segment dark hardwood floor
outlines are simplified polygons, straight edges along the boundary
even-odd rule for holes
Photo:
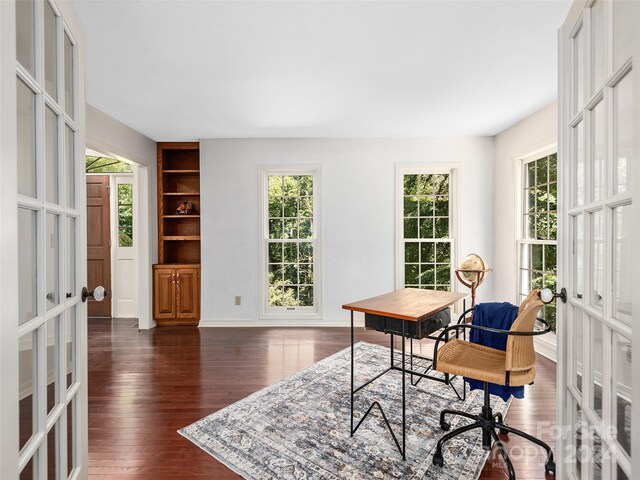
[[[203,478],[235,479],[239,477],[193,444],[177,434],[176,430],[349,346],[349,330],[342,328],[227,328],[167,327],[139,332],[131,320],[101,320],[89,319],[89,473],[92,480]],[[508,423],[554,443],[549,431],[555,422],[555,363],[538,356],[536,385],[527,388],[525,399],[513,401],[507,417]],[[514,465],[519,479],[544,479],[544,455],[542,450],[517,437],[505,440],[508,449],[514,453]],[[506,470],[494,447],[481,475],[483,479],[507,479]],[[359,330],[356,339],[387,345],[388,337],[378,333]]]

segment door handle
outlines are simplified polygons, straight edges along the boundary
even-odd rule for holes
[[[97,286],[94,290],[90,291],[85,287],[83,287],[82,292],[82,302],[86,302],[89,297],[93,298],[97,301],[103,301],[106,296],[110,293],[101,286]]]
[[[559,293],[554,293],[551,289],[547,288],[541,289],[538,295],[543,303],[547,304],[557,298],[561,299],[563,303],[567,303],[567,293],[566,288],[563,287]]]

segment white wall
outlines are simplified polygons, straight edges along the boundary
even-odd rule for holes
[[[495,199],[493,207],[495,219],[493,265],[494,289],[496,300],[516,302],[517,255],[516,246],[516,222],[517,212],[516,181],[519,174],[520,159],[557,144],[557,102],[554,102],[500,133],[495,138]]]
[[[346,322],[348,314],[340,308],[342,304],[394,290],[394,265],[394,179],[396,163],[458,163],[460,167],[459,255],[475,251],[493,265],[493,247],[494,139],[488,136],[425,139],[201,139],[202,325],[231,323],[239,325],[257,322],[259,314],[260,233],[259,228],[258,169],[259,165],[321,165],[322,174],[321,230],[323,235],[324,297],[322,309],[325,323]],[[491,275],[479,290],[479,300],[491,300],[493,296],[493,279]],[[235,295],[242,295],[242,305],[234,306]]]
[[[139,327],[145,329],[155,326],[152,316],[152,293],[151,264],[157,262],[158,257],[157,242],[157,215],[156,206],[157,188],[156,145],[155,141],[145,136],[90,105],[86,105],[86,146],[108,156],[134,161],[139,165],[136,170],[136,183],[134,187],[134,217],[140,219],[140,223],[149,224],[150,230],[137,228],[134,223],[138,252],[138,279],[136,283],[137,290],[135,294],[138,299],[138,311]]]

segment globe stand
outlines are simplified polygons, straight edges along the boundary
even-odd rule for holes
[[[471,307],[472,309],[475,305],[476,289],[481,285],[487,273],[491,272],[493,269],[463,269],[459,268],[455,270],[455,272],[458,279],[462,284],[471,290]],[[464,274],[475,274],[475,280],[469,280],[464,278]]]

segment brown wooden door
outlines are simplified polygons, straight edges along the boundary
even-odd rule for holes
[[[176,278],[175,269],[170,267],[164,268],[161,266],[154,266],[154,319],[171,319],[176,317]]]
[[[197,319],[199,315],[199,269],[195,268],[181,268],[176,269],[177,307],[177,318],[186,319]]]
[[[96,286],[102,285],[109,294],[103,301],[98,302],[89,297],[88,304],[88,317],[111,317],[111,265],[110,242],[110,212],[109,189],[109,175],[88,175],[86,179],[87,193],[87,241],[88,245],[87,258],[87,288],[92,291]]]

